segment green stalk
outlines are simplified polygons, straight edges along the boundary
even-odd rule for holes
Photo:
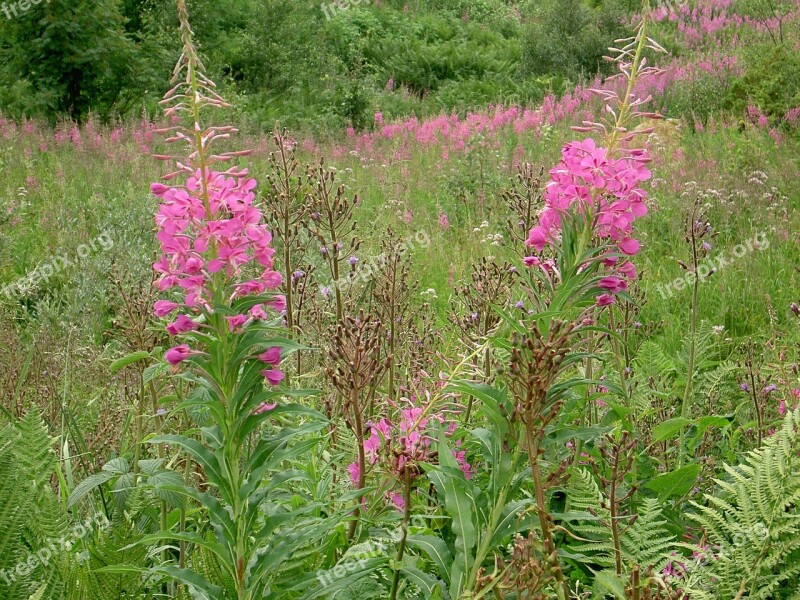
[[[405,473],[404,498],[405,502],[403,522],[402,523],[402,536],[398,547],[398,551],[396,559],[397,567],[394,573],[390,597],[390,600],[396,600],[399,587],[400,575],[400,569],[406,546],[409,525],[411,517],[411,493],[412,489],[411,482],[411,476],[407,467]]]
[[[689,409],[689,403],[691,398],[693,387],[693,381],[696,357],[696,341],[698,322],[698,310],[699,278],[697,277],[698,255],[693,222],[691,227],[692,239],[693,266],[695,275],[693,285],[691,307],[690,343],[687,379],[682,400],[680,417],[684,419],[688,419]],[[682,425],[680,429],[679,442],[678,468],[682,467],[684,458],[684,441],[685,427]]]

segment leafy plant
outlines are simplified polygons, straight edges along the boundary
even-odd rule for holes
[[[739,465],[724,465],[725,478],[715,479],[719,493],[706,495],[704,504],[691,502],[697,512],[690,516],[703,530],[703,544],[692,548],[699,558],[687,568],[681,586],[693,598],[708,599],[722,596],[736,598],[798,598],[797,580],[800,573],[800,513],[798,509],[800,494],[800,411],[791,411],[786,414],[781,428],[758,449],[751,451]]]

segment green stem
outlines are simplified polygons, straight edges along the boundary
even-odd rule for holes
[[[393,579],[390,597],[390,600],[396,600],[399,588],[400,574],[400,569],[406,546],[409,525],[411,517],[411,494],[412,488],[410,471],[406,467],[405,474],[404,499],[405,500],[404,515],[402,525],[402,536],[398,547],[398,551],[396,559],[397,564]]]
[[[696,339],[698,323],[698,308],[699,280],[697,276],[697,265],[698,259],[696,246],[696,242],[694,238],[694,227],[692,223],[692,237],[693,261],[695,272],[692,295],[691,307],[690,344],[687,379],[682,400],[680,417],[687,420],[689,413],[689,405],[692,393],[696,354]],[[679,440],[679,452],[678,469],[683,465],[685,447],[684,442],[685,427],[681,425]]]

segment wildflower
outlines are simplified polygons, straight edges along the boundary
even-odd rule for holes
[[[228,316],[225,317],[228,322],[230,332],[233,332],[243,325],[248,321],[248,317],[245,315],[238,314],[240,315]]]
[[[260,373],[264,376],[271,385],[275,386],[279,385],[286,375],[280,370],[274,369],[272,370],[265,370]]]
[[[446,231],[450,229],[450,225],[448,217],[446,213],[442,212],[439,217],[439,218],[438,222],[441,229]]]
[[[354,256],[351,256],[348,261],[351,266],[355,267],[358,262],[358,258]]]
[[[639,242],[631,237],[633,220],[647,214],[647,208],[644,203],[646,192],[636,186],[650,178],[651,172],[643,166],[648,158],[643,154],[631,155],[618,159],[608,157],[605,149],[598,147],[592,138],[567,144],[562,151],[562,160],[550,173],[551,178],[545,191],[546,209],[540,214],[539,223],[530,230],[527,243],[539,251],[556,239],[561,225],[561,216],[567,211],[576,209],[580,212],[589,212],[593,217],[593,227],[598,238],[615,242],[621,252],[630,255],[636,254],[640,247]]]
[[[189,331],[196,330],[200,325],[185,315],[180,314],[173,323],[167,324],[166,330],[170,335],[175,336]]]
[[[474,475],[474,472],[471,465],[467,462],[466,457],[465,451],[460,451],[453,449],[452,453],[459,465],[460,470],[462,471],[467,479],[471,479]]]
[[[746,382],[742,382],[741,384],[740,382],[740,389],[745,392],[749,392],[750,391],[750,387]]]
[[[187,345],[183,344],[172,348],[165,353],[165,358],[171,365],[175,366],[184,361],[191,353],[191,348]]]
[[[162,300],[154,302],[154,313],[157,317],[162,318],[168,315],[179,307],[178,303]]]
[[[597,296],[596,299],[596,305],[600,307],[608,306],[609,305],[614,304],[615,300],[614,296],[610,294],[605,293]]]
[[[763,389],[762,394],[767,395],[777,390],[778,386],[774,384],[769,384]]]
[[[262,220],[261,212],[254,206],[256,180],[244,177],[230,177],[223,173],[209,171],[204,174],[197,170],[192,173],[183,187],[172,187],[159,183],[151,185],[152,194],[163,199],[155,218],[162,255],[152,268],[158,273],[157,288],[162,291],[179,288],[183,296],[183,305],[199,313],[201,309],[209,307],[212,299],[212,287],[219,285],[233,285],[237,296],[257,295],[280,286],[282,281],[280,274],[273,269],[272,237]],[[249,264],[262,268],[261,275],[241,283],[235,283]],[[166,316],[174,307],[172,302],[160,301],[153,308],[158,316]],[[247,322],[247,315],[234,315],[229,320],[232,329]],[[221,273],[223,277],[212,278]]]
[[[348,465],[348,471],[350,475],[351,481],[354,486],[358,486],[360,478],[360,468],[358,463],[355,462]]]
[[[253,319],[263,320],[267,319],[269,315],[266,312],[263,304],[257,304],[250,309],[249,314]]]
[[[536,256],[526,256],[523,260],[524,265],[529,268],[535,266],[541,265],[541,260]]]
[[[265,363],[269,364],[273,366],[278,366],[281,361],[281,348],[276,346],[270,348],[266,351],[258,356],[259,360]]]
[[[616,294],[626,289],[627,289],[627,283],[623,280],[617,277],[613,276],[609,276],[601,279],[598,284],[599,288],[608,290],[611,294]]]
[[[263,402],[255,409],[254,414],[262,414],[272,410],[278,405],[274,403],[270,404],[270,403]]]
[[[280,294],[274,296],[273,299],[267,302],[267,305],[274,309],[278,313],[283,314],[286,309],[286,299],[285,295]]]

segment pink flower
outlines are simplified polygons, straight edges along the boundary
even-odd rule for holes
[[[390,501],[400,510],[404,510],[406,503],[405,499],[402,494],[395,492],[390,494]]]
[[[248,317],[245,315],[238,314],[240,315],[228,316],[225,317],[229,325],[229,329],[232,333],[234,331],[248,321]]]
[[[173,323],[167,325],[166,329],[169,334],[173,336],[190,331],[195,330],[199,327],[199,324],[188,317],[186,315],[180,314]]]
[[[262,414],[272,410],[278,405],[274,403],[270,404],[270,403],[263,402],[255,409],[254,414]]]
[[[453,448],[452,453],[456,459],[459,464],[459,467],[464,474],[467,479],[471,479],[473,477],[474,473],[471,466],[467,461],[465,451],[459,451]]]
[[[549,242],[549,238],[544,227],[540,226],[536,226],[530,230],[526,243],[529,246],[534,247],[537,251],[541,252],[548,243]]]
[[[621,266],[617,268],[617,273],[626,277],[631,280],[636,279],[637,273],[635,265],[631,261],[627,260]]]
[[[350,475],[351,481],[354,486],[359,486],[360,475],[361,471],[360,470],[359,463],[355,462],[348,465],[348,471]]]
[[[281,347],[271,347],[266,351],[258,356],[259,360],[265,363],[269,364],[273,366],[278,366],[281,361]]]
[[[609,305],[614,304],[615,300],[613,295],[609,294],[601,294],[596,297],[596,305],[600,307],[608,306]]]
[[[285,312],[286,308],[286,299],[285,295],[276,295],[272,300],[268,302],[269,307],[270,306],[278,312],[281,313]]]
[[[204,178],[198,170],[186,182],[186,187],[173,187],[158,183],[151,184],[151,192],[162,200],[155,218],[162,255],[153,267],[160,275],[157,286],[162,291],[180,286],[185,292],[184,304],[192,306],[203,305],[210,300],[210,288],[216,284],[236,285],[237,295],[261,294],[266,289],[275,289],[282,284],[281,275],[272,269],[274,250],[271,246],[272,237],[262,220],[261,212],[254,206],[256,181],[246,177],[232,177],[220,172],[209,171]],[[241,283],[237,283],[248,265],[258,264],[264,269],[261,277]],[[209,215],[205,202],[201,200],[202,178],[207,182]],[[223,273],[222,281],[212,282],[211,275]],[[215,255],[209,255],[213,246]]]
[[[255,319],[264,320],[268,318],[268,315],[264,309],[264,305],[259,304],[252,307],[249,312],[250,316]]]
[[[264,282],[267,289],[275,289],[279,288],[282,284],[283,280],[281,273],[271,270],[266,270],[262,276]]]
[[[616,294],[626,289],[627,289],[627,283],[623,280],[618,277],[612,276],[601,278],[598,284],[599,288],[608,290],[612,294]]]
[[[637,254],[640,249],[640,243],[635,239],[629,238],[624,240],[619,243],[619,249],[624,253],[628,255],[633,255]]]
[[[154,313],[156,317],[162,318],[168,315],[178,308],[180,306],[176,303],[163,300],[159,300],[154,303]]]
[[[185,360],[191,354],[191,350],[189,346],[184,344],[169,349],[165,354],[165,358],[171,365],[175,366]]]
[[[280,370],[277,369],[265,370],[260,373],[263,375],[272,386],[276,386],[280,384],[283,380],[285,376],[284,372]]]
[[[527,256],[523,258],[523,262],[526,267],[530,267],[537,266],[541,265],[541,261],[539,257],[535,256]]]
[[[439,217],[439,225],[441,229],[445,230],[445,231],[450,229],[450,225],[448,217],[446,213],[442,212]]]
[[[561,215],[569,211],[581,214],[589,213],[593,216],[594,235],[601,240],[615,242],[621,252],[632,256],[639,251],[639,242],[631,238],[634,220],[648,213],[644,201],[647,192],[637,186],[651,177],[651,172],[644,166],[650,159],[643,150],[629,150],[620,158],[609,156],[606,149],[598,147],[593,138],[583,140],[569,143],[562,149],[562,161],[550,171],[550,180],[545,189],[545,208],[539,216],[539,223],[530,230],[526,244],[540,251],[558,239],[561,226]],[[629,272],[636,273],[629,265]]]

